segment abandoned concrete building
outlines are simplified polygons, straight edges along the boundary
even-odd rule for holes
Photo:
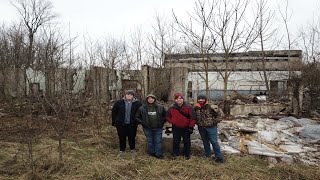
[[[122,97],[124,92],[129,89],[136,90],[138,98],[143,98],[149,93],[154,93],[161,99],[165,101],[172,100],[173,93],[177,92],[181,92],[187,95],[191,100],[199,94],[205,92],[203,73],[208,72],[209,76],[209,99],[221,99],[223,95],[223,90],[224,86],[221,72],[229,71],[230,75],[228,79],[228,94],[235,91],[245,94],[255,94],[266,90],[265,83],[262,74],[263,70],[267,71],[270,90],[269,96],[277,97],[290,95],[290,88],[287,83],[291,71],[298,71],[302,61],[302,52],[299,50],[264,51],[264,61],[262,58],[262,53],[258,51],[251,51],[243,53],[233,53],[228,55],[228,61],[225,60],[225,55],[221,53],[209,54],[202,55],[198,54],[167,54],[164,59],[165,63],[165,68],[155,68],[145,65],[141,67],[141,70],[115,70],[102,67],[90,67],[86,69],[72,69],[60,68],[46,72],[36,71],[29,68],[25,73],[22,69],[7,68],[0,73],[1,95],[9,97],[19,97],[25,95],[57,92],[67,90],[73,93],[84,93],[88,96],[94,96],[106,102]],[[300,107],[302,100],[302,95],[297,98]]]
[[[228,55],[228,60],[226,61],[225,54],[222,53],[208,54],[203,55],[199,54],[171,54],[166,56],[165,60],[166,66],[172,69],[173,78],[177,79],[171,87],[171,94],[177,91],[183,92],[193,99],[200,93],[205,93],[204,83],[205,85],[204,73],[208,72],[209,86],[209,98],[215,100],[222,99],[224,92],[224,83],[222,75],[227,71],[229,72],[227,84],[228,88],[227,93],[231,95],[233,91],[242,94],[251,94],[264,93],[266,90],[266,84],[263,75],[264,69],[267,73],[270,90],[268,96],[275,98],[283,97],[292,98],[292,89],[287,84],[290,74],[294,71],[299,73],[302,61],[302,52],[299,50],[290,50],[292,51],[281,50],[276,51],[268,51],[264,52],[264,57],[262,60],[262,52],[256,51],[251,51],[244,53],[233,53]],[[242,107],[235,108],[240,110],[232,114],[234,114],[251,112],[257,109],[255,105]],[[299,87],[299,97],[296,97],[300,108],[302,107],[303,91],[303,87]],[[270,107],[266,106],[263,109],[267,111],[265,112],[258,111],[261,113],[265,113],[269,111],[275,111],[273,103]],[[277,106],[277,110],[281,109],[281,106]]]

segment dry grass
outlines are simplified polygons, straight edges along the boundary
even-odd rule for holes
[[[35,143],[34,150],[36,169],[35,174],[31,173],[27,160],[27,151],[26,146],[15,141],[9,142],[1,140],[0,145],[0,179],[100,179],[98,180],[107,179],[319,179],[320,175],[319,167],[313,166],[308,166],[298,163],[291,165],[280,164],[270,168],[266,159],[262,157],[252,156],[226,156],[226,162],[223,164],[218,164],[207,158],[202,157],[202,149],[192,149],[193,155],[190,160],[179,158],[173,161],[171,155],[171,142],[165,139],[164,143],[165,159],[161,160],[146,155],[145,138],[140,128],[137,137],[138,154],[134,159],[128,151],[123,159],[116,158],[118,151],[118,143],[115,128],[107,125],[99,134],[92,128],[83,129],[69,136],[63,141],[64,149],[64,161],[59,163],[57,149],[58,145],[56,140],[48,136],[42,137]]]

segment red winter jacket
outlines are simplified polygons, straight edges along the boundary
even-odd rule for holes
[[[193,109],[190,105],[183,103],[184,104],[180,107],[175,103],[169,108],[166,116],[166,120],[170,123],[177,127],[182,128],[194,127],[196,122],[195,114]],[[180,110],[183,114],[182,114],[178,111]]]

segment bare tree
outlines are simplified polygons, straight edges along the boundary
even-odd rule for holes
[[[320,22],[313,22],[312,24],[308,24],[304,27],[301,28],[300,33],[300,38],[302,42],[301,45],[301,49],[303,49],[304,55],[305,56],[303,56],[306,63],[314,63],[319,62],[320,57],[320,53],[318,49],[320,48]],[[317,20],[320,21],[320,19]]]
[[[54,13],[52,11],[53,6],[52,5],[50,1],[46,0],[17,0],[13,3],[12,3],[15,8],[16,8],[27,31],[28,35],[29,42],[28,47],[27,62],[23,65],[27,68],[33,65],[34,61],[34,53],[33,49],[34,45],[35,35],[38,32],[39,28],[43,26],[53,20],[55,17]]]
[[[215,17],[215,13],[216,3],[215,1],[212,2],[204,0],[198,0],[195,4],[194,9],[194,13],[188,13],[189,17],[189,21],[188,23],[180,21],[173,11],[173,15],[174,19],[178,26],[178,30],[183,34],[186,40],[186,44],[190,43],[194,48],[196,52],[200,54],[202,65],[198,67],[203,70],[204,76],[199,72],[200,77],[205,81],[206,94],[208,95],[209,89],[209,68],[210,58],[206,57],[209,52],[216,52],[216,48],[217,44],[216,40],[217,38],[217,34],[213,33],[209,23],[213,22]]]
[[[3,77],[1,81],[2,85],[0,89],[2,89],[1,91],[5,98],[20,97],[24,94],[24,90],[25,88],[23,84],[24,80],[24,76],[21,76],[22,71],[20,67],[22,67],[25,61],[25,57],[26,55],[27,49],[25,45],[25,38],[26,34],[22,29],[22,27],[19,23],[18,25],[14,25],[8,28],[3,27],[1,30],[1,34],[0,47],[1,45],[0,56],[1,60],[0,65],[0,70]]]
[[[294,82],[300,82],[304,84],[305,90],[305,97],[306,101],[304,101],[304,111],[308,114],[315,110],[320,112],[319,106],[320,104],[318,100],[317,100],[320,96],[320,81],[319,77],[320,69],[320,49],[319,51],[320,43],[320,16],[318,18],[312,21],[312,23],[307,24],[300,29],[300,39],[301,41],[300,46],[303,50],[304,66],[302,71],[302,75],[298,74],[292,77],[292,84],[295,85]],[[293,95],[296,96],[298,92],[293,90]]]
[[[132,58],[131,63],[128,63],[128,69],[140,69],[142,64],[144,63],[143,61],[145,56],[146,48],[145,49],[146,43],[144,40],[144,32],[141,27],[136,27],[131,33],[130,39],[130,43],[129,47],[132,54]],[[132,65],[136,65],[134,66],[132,68]],[[127,52],[128,54],[128,50],[127,48]]]
[[[276,32],[276,29],[271,29],[272,21],[274,16],[274,12],[269,10],[268,5],[266,0],[259,0],[258,2],[257,0],[257,5],[258,13],[257,11],[258,23],[258,28],[257,30],[259,38],[258,37],[261,51],[261,55],[263,74],[263,78],[265,82],[265,86],[268,94],[270,89],[269,84],[268,76],[266,70],[265,50],[265,46],[268,40],[269,41]]]
[[[257,18],[255,17],[251,20],[247,19],[246,13],[249,2],[248,0],[243,1],[241,0],[232,1],[226,0],[219,0],[218,2],[217,9],[218,13],[217,17],[210,27],[213,32],[217,34],[217,42],[219,42],[218,48],[224,55],[224,61],[222,66],[224,70],[220,70],[219,73],[223,79],[224,85],[224,100],[227,100],[228,80],[235,68],[236,63],[231,63],[230,60],[232,53],[241,51],[246,52],[250,47],[257,37],[255,29],[257,22]]]
[[[49,36],[49,40],[45,47],[44,56],[47,60],[48,65],[45,66],[49,68],[46,71],[46,84],[48,84],[50,90],[50,94],[46,93],[46,95],[42,96],[38,96],[38,101],[41,103],[44,116],[46,121],[54,131],[57,137],[58,141],[58,146],[59,160],[62,161],[63,159],[63,146],[62,141],[66,133],[72,125],[72,123],[78,115],[75,110],[80,101],[82,97],[72,92],[76,83],[74,76],[76,76],[76,69],[73,68],[73,57],[69,55],[71,46],[70,45],[70,40],[66,41],[62,41],[63,39],[56,41],[55,36]],[[61,67],[61,62],[66,63],[67,66]]]
[[[151,66],[156,67],[164,67],[164,58],[165,54],[169,54],[174,53],[175,49],[176,49],[179,42],[178,41],[178,37],[175,25],[175,23],[171,20],[164,16],[160,16],[159,14],[156,14],[154,18],[155,20],[154,25],[152,25],[153,32],[149,34],[148,38],[149,40],[150,45],[149,56],[151,60],[152,58]]]
[[[288,50],[291,50],[292,42],[290,32],[288,25],[289,22],[291,18],[291,14],[289,14],[288,8],[289,4],[288,0],[286,0],[285,3],[286,3],[285,6],[285,10],[283,10],[279,7],[278,9],[282,19],[285,26],[287,40]]]

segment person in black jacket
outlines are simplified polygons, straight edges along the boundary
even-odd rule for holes
[[[146,98],[146,104],[140,107],[136,115],[136,120],[143,126],[143,130],[145,135],[147,139],[148,151],[149,155],[154,156],[159,159],[163,159],[162,144],[162,128],[165,122],[165,118],[166,112],[165,108],[161,105],[156,103],[156,98],[153,94],[149,94]]]
[[[115,126],[117,130],[118,138],[119,136],[120,151],[118,155],[118,157],[122,157],[124,152],[126,148],[126,138],[128,137],[129,144],[131,152],[132,152],[134,156],[136,154],[135,145],[135,141],[137,130],[137,123],[135,119],[135,115],[139,107],[142,105],[140,101],[137,100],[134,95],[134,91],[129,89],[126,93],[124,98],[115,102],[112,109],[112,126]]]

